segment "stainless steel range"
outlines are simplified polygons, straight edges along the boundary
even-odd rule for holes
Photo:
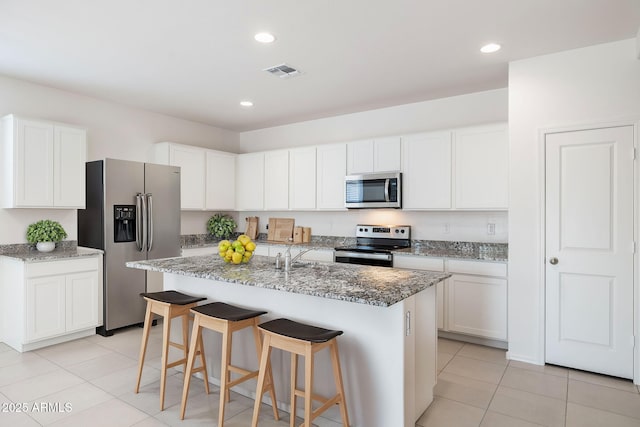
[[[393,266],[393,256],[392,251],[399,249],[411,247],[410,226],[382,225],[356,225],[356,246],[347,246],[334,248],[334,262],[391,267]]]

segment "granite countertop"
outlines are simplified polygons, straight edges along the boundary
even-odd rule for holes
[[[410,248],[391,251],[395,254],[471,260],[503,262],[508,262],[508,243],[469,242],[447,241],[413,240]],[[350,237],[322,236],[312,236],[312,242],[306,243],[288,244],[290,243],[267,241],[265,235],[261,235],[254,241],[258,244],[267,244],[273,246],[281,246],[285,248],[289,246],[302,249],[332,250],[336,247],[355,245],[357,239]],[[182,248],[216,247],[219,240],[212,241],[210,236],[202,235],[183,236]]]
[[[94,256],[103,253],[103,250],[74,246],[76,247],[63,247],[57,248],[50,252],[40,252],[35,249],[31,250],[20,250],[13,252],[9,252],[1,253],[0,256],[3,256],[20,260],[26,262],[40,262],[53,261],[74,258]]]
[[[289,272],[275,269],[272,257],[255,256],[246,264],[235,265],[226,263],[220,258],[206,255],[202,256],[171,258],[154,260],[126,262],[127,267],[213,280],[307,295],[384,307],[388,307],[413,295],[449,277],[450,273],[443,273],[427,271],[409,270],[336,263],[306,262],[295,263]]]

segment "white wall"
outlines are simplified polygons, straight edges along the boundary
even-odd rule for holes
[[[110,102],[34,84],[24,81],[0,76],[0,116],[12,113],[38,119],[52,120],[76,125],[88,129],[88,160],[95,160],[107,157],[138,161],[150,161],[150,149],[153,143],[163,141],[170,141],[234,152],[238,143],[238,134],[214,127],[158,114]],[[36,210],[22,209],[18,210],[0,209],[0,244],[21,243],[26,242],[26,228],[28,224],[39,219],[47,218],[59,220],[69,235],[68,239],[73,240],[77,239],[76,221],[76,210]],[[190,229],[193,225],[188,219],[183,222],[183,227]]]
[[[588,125],[628,118],[640,120],[640,62],[636,57],[635,39],[631,39],[512,62],[509,68],[510,183],[509,238],[509,357],[536,363],[544,363],[544,305],[541,298],[545,283],[541,271],[544,260],[542,241],[541,211],[542,207],[541,190],[543,161],[539,133],[542,129],[578,125]]]
[[[238,223],[238,231],[246,230],[246,217],[255,216],[259,217],[259,232],[267,233],[266,227],[269,217],[275,217],[294,218],[296,226],[312,227],[312,235],[342,236],[355,237],[355,229],[357,224],[381,224],[412,225],[412,239],[429,240],[464,241],[507,243],[507,212],[429,212],[407,211],[388,209],[367,209],[336,212],[241,212],[234,216]],[[494,235],[487,234],[487,226],[489,222],[496,224],[496,231]],[[445,225],[449,225],[449,232],[445,232]]]
[[[398,135],[487,123],[508,121],[508,90],[504,88],[494,90],[414,103],[309,121],[241,133],[239,141],[239,152],[241,153],[289,147],[348,141],[379,136]]]

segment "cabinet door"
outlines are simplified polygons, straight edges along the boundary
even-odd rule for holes
[[[332,144],[332,145],[317,146],[317,209],[345,209],[345,185],[347,149],[345,144]]]
[[[448,279],[447,304],[448,330],[492,339],[507,340],[507,280],[496,278],[455,274]]]
[[[65,298],[66,306],[66,332],[71,332],[94,327],[98,325],[98,295],[99,289],[98,274],[96,270],[92,272],[86,272],[70,274],[66,276]]]
[[[181,182],[180,186],[181,196],[181,210],[201,210],[205,208],[205,150],[198,148],[171,144],[169,148],[169,164],[175,166],[181,167]]]
[[[264,158],[264,210],[285,210],[289,208],[289,150],[265,151]]]
[[[316,147],[302,148],[289,150],[289,208],[298,210],[311,209],[315,209],[316,205]]]
[[[455,207],[470,209],[508,209],[508,134],[506,125],[495,125],[455,131]]]
[[[236,208],[239,210],[264,210],[264,181],[265,175],[264,166],[264,153],[251,153],[238,155],[236,159]]]
[[[401,141],[400,137],[388,137],[386,138],[376,138],[373,145],[374,153],[373,159],[374,159],[373,171],[378,172],[401,171]]]
[[[403,209],[451,209],[451,133],[447,132],[413,135],[403,138],[402,144],[403,166]]]
[[[370,173],[374,171],[374,155],[373,140],[361,141],[351,142],[347,144],[347,174],[355,174]]]
[[[85,209],[85,166],[87,154],[86,135],[86,130],[58,125],[54,125],[54,155],[53,166],[54,176],[53,180],[54,186],[54,206]]]
[[[59,275],[57,276],[44,277],[29,279],[26,282],[26,342],[47,338],[65,333],[65,324],[66,320],[65,307],[65,275]]]
[[[235,184],[236,166],[236,155],[230,153],[226,153],[213,151],[206,151],[206,209],[211,210],[231,210],[235,209],[235,200],[236,188]],[[238,173],[245,173],[252,175],[253,171],[241,171]]]
[[[53,191],[53,125],[47,123],[22,119],[16,119],[15,159],[16,163],[14,176],[15,182],[15,207],[52,207],[54,202]]]

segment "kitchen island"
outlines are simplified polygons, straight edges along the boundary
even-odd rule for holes
[[[126,263],[128,267],[165,273],[164,288],[207,297],[209,301],[221,301],[244,307],[267,310],[264,320],[285,317],[327,328],[344,330],[344,335],[338,339],[347,403],[352,426],[374,427],[402,426],[411,427],[432,401],[436,375],[437,330],[436,319],[435,284],[450,276],[444,273],[331,263],[295,263],[290,271],[276,270],[272,258],[256,256],[247,264],[236,265],[226,264],[216,256],[195,256]],[[289,356],[274,350],[272,358],[278,405],[282,409],[289,411]],[[250,330],[235,333],[233,345],[234,365],[257,368],[258,364]],[[334,391],[329,354],[321,351],[316,360],[314,393],[330,396]],[[210,333],[203,338],[211,382],[218,384],[221,346],[218,334]],[[247,382],[235,388],[238,392],[251,397],[255,397],[255,382]],[[322,415],[339,423],[340,418],[336,407]],[[177,323],[171,332],[177,338],[181,332]]]

